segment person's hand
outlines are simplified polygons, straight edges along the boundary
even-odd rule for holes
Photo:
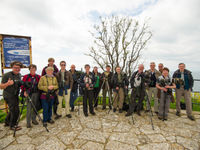
[[[24,95],[26,97],[28,97],[28,94],[25,90]]]
[[[119,90],[119,87],[116,87],[116,90]]]
[[[166,86],[164,87],[166,88],[170,88],[170,86],[168,85]]]
[[[126,89],[129,87],[125,86]]]
[[[54,86],[52,85],[48,86],[49,91],[50,90],[53,90]]]
[[[166,88],[162,88],[163,91],[167,92],[167,89]]]
[[[10,86],[14,84],[14,81],[9,78],[7,82],[7,85]]]
[[[89,84],[87,82],[86,85],[87,89],[89,86]]]

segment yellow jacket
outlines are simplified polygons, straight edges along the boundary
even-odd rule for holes
[[[38,89],[39,89],[45,92],[48,92],[48,86],[53,85],[54,87],[53,91],[54,90],[57,90],[58,88],[58,83],[56,77],[49,77],[45,75],[46,76],[42,76],[39,81],[38,85]]]

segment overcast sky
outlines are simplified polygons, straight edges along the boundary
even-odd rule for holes
[[[200,62],[200,0],[122,0],[124,1],[116,0],[35,0],[0,0],[0,33],[5,34],[21,35],[32,36],[33,63],[38,65],[40,71],[47,63],[47,59],[50,57],[55,57],[57,66],[61,60],[66,60],[68,69],[71,64],[75,64],[79,70],[84,64],[89,63],[93,66],[95,65],[90,57],[85,56],[84,53],[88,52],[92,42],[90,34],[88,31],[92,30],[94,24],[98,24],[99,16],[109,16],[114,15],[127,16],[131,16],[136,19],[143,21],[147,18],[151,18],[149,24],[154,35],[143,53],[143,56],[141,61],[145,63],[145,67],[149,69],[149,62],[154,61],[157,63],[161,62],[172,70],[176,69],[179,62],[185,62],[188,69],[196,72],[200,72],[199,66]]]

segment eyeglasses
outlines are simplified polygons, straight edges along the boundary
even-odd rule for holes
[[[61,64],[61,66],[67,66],[65,64]]]
[[[18,67],[13,67],[13,69],[20,70],[22,68]]]

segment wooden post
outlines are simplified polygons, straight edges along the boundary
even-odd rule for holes
[[[1,68],[2,78],[4,74],[4,64],[3,61],[4,63],[3,52],[3,40],[2,42],[3,38],[1,34],[0,37],[0,43],[1,57]],[[5,100],[4,99],[5,110],[8,115],[8,106]]]

